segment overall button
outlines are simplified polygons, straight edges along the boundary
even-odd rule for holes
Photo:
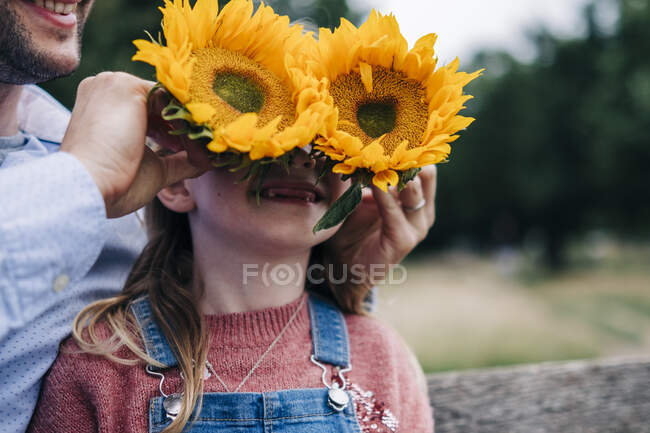
[[[58,293],[62,291],[67,287],[70,282],[70,277],[66,274],[62,274],[55,279],[53,288],[54,292]]]

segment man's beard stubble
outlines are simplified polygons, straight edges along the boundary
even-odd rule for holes
[[[8,4],[10,0],[0,0],[0,83],[19,85],[39,83],[66,76],[74,72],[74,68],[64,67],[60,65],[48,55],[38,50],[32,42],[31,35],[29,31],[20,20],[20,18]],[[80,15],[77,27],[78,31],[76,36],[79,49],[81,53],[81,34],[85,20],[85,13]],[[68,35],[61,35],[56,38],[62,41],[66,39]]]

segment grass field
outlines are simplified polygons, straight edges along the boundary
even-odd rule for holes
[[[504,251],[488,256],[479,256],[466,253],[449,253],[415,259],[405,262],[409,277],[402,285],[381,286],[377,315],[392,324],[414,350],[426,372],[430,372],[547,361],[626,355],[650,354],[650,246],[626,246],[610,245],[606,248],[574,248],[569,270],[553,274],[539,271],[525,255],[516,251]]]

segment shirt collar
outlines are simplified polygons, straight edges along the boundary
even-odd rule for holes
[[[28,85],[23,88],[18,107],[18,117],[19,127],[21,131],[28,135],[32,135],[43,141],[58,143],[62,141],[70,119],[70,112],[50,95],[39,87],[34,85]]]

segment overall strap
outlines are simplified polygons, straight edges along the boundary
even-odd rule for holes
[[[308,303],[311,325],[311,333],[313,345],[313,354],[317,361],[345,368],[350,367],[349,342],[347,328],[342,312],[330,301],[310,293]],[[153,315],[149,298],[145,295],[135,300],[130,307],[141,330],[146,353],[153,359],[169,368],[177,366],[177,361],[169,343],[156,321]]]
[[[346,323],[343,315],[339,308],[330,301],[316,295],[310,293],[308,302],[311,325],[311,333],[313,345],[313,355],[317,361],[344,368],[349,368],[350,362],[349,341]]]
[[[130,307],[141,330],[146,353],[153,359],[169,368],[177,366],[177,361],[169,343],[156,321],[151,308],[149,297],[145,295],[132,302]]]

